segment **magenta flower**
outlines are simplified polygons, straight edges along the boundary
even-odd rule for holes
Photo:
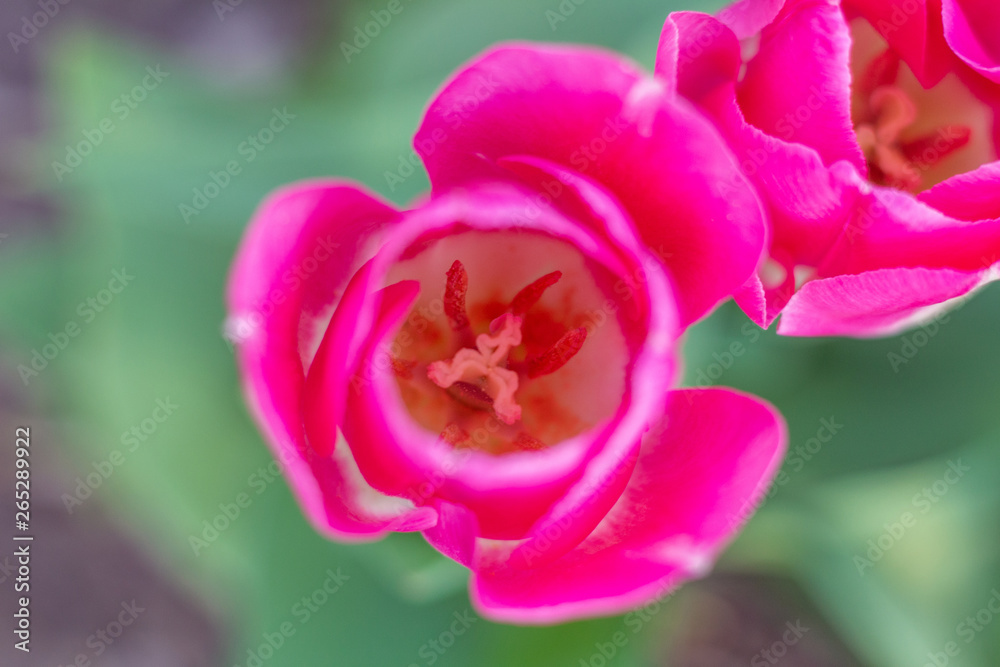
[[[996,161],[1000,128],[995,119],[1000,103],[1000,13],[994,0],[847,0],[842,1],[741,0],[714,17],[682,12],[667,18],[656,69],[664,84],[692,101],[716,120],[764,199],[772,230],[768,262],[736,299],[746,312],[764,327],[782,312],[778,331],[785,334],[874,336],[893,333],[938,314],[953,301],[995,278],[1000,242],[1000,165]]]
[[[755,270],[764,244],[763,221],[754,195],[712,124],[628,62],[603,52],[574,48],[511,46],[490,51],[461,70],[432,103],[415,140],[432,174],[433,196],[402,212],[349,182],[319,181],[297,184],[272,195],[256,214],[238,253],[229,284],[229,336],[235,340],[249,403],[316,529],[337,540],[375,539],[391,531],[421,531],[435,548],[472,569],[472,595],[479,611],[497,620],[542,624],[617,612],[661,595],[679,581],[702,573],[735,532],[774,474],[785,447],[785,426],[775,410],[759,400],[725,389],[675,390],[677,339],[684,327],[743,284]]]

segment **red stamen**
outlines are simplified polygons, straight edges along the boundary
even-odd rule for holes
[[[582,347],[587,337],[587,328],[580,327],[569,331],[560,338],[549,350],[527,362],[527,374],[529,378],[534,378],[552,373],[562,367],[577,354]]]
[[[530,284],[517,293],[511,302],[510,311],[514,316],[523,316],[541,297],[547,289],[556,283],[560,279],[562,275],[561,271],[555,271],[541,277]]]
[[[930,168],[956,151],[967,145],[971,138],[971,130],[968,126],[954,125],[942,127],[937,131],[906,143],[900,146],[903,156],[920,171]]]
[[[466,296],[468,288],[468,274],[460,261],[456,260],[448,271],[444,300],[444,310],[450,322],[452,329],[456,331],[464,331],[468,329],[470,324],[466,309]]]
[[[493,404],[493,398],[485,391],[480,387],[471,383],[461,381],[457,381],[451,385],[450,389],[453,396],[465,404],[478,409],[489,409]]]
[[[523,431],[519,431],[513,443],[512,443],[515,448],[521,450],[531,450],[535,451],[543,449],[547,446],[544,442],[530,435]]]
[[[392,368],[395,375],[400,378],[408,380],[412,379],[413,375],[412,371],[416,368],[417,362],[413,360],[403,360],[393,357],[392,360]]]
[[[448,424],[439,436],[440,440],[454,446],[458,445],[469,440],[470,436],[465,430],[456,423],[453,422]]]

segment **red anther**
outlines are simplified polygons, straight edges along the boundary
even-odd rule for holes
[[[456,423],[450,422],[440,434],[439,439],[451,445],[455,446],[467,441],[470,439],[469,433]]]
[[[544,449],[547,445],[536,437],[529,435],[523,431],[518,431],[517,436],[514,440],[514,449],[529,450],[535,451],[540,449]]]
[[[515,296],[511,302],[510,311],[514,316],[522,316],[539,300],[546,290],[557,282],[562,276],[561,271],[555,271],[541,277],[522,289]]]
[[[447,272],[447,279],[444,297],[444,311],[450,322],[452,329],[456,331],[463,331],[468,329],[470,324],[466,309],[466,296],[468,288],[468,275],[462,263],[456,260]]]
[[[480,387],[471,383],[460,381],[456,381],[451,385],[452,395],[471,407],[482,409],[489,408],[493,403],[493,398],[485,391]]]
[[[413,375],[413,370],[417,367],[417,362],[413,360],[403,360],[393,357],[391,362],[393,371],[396,376],[402,379],[412,379]]]
[[[899,76],[900,58],[892,48],[887,50],[873,59],[867,67],[860,78],[857,88],[860,93],[867,97],[879,87],[894,84]]]
[[[908,142],[901,146],[901,151],[905,158],[921,171],[933,166],[955,151],[961,149],[969,143],[972,133],[970,127],[959,125],[951,125],[942,127],[935,132]]]
[[[580,327],[566,333],[546,352],[527,361],[527,374],[529,378],[534,378],[552,373],[562,367],[577,354],[582,347],[587,337],[587,328]]]

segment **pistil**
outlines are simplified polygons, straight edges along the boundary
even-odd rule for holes
[[[482,334],[476,337],[476,349],[461,348],[451,360],[434,362],[428,365],[428,377],[441,388],[448,388],[459,382],[468,384],[481,390],[492,400],[493,411],[500,420],[509,425],[521,419],[521,409],[514,397],[519,381],[518,374],[506,368],[507,359],[511,349],[521,344],[521,318],[508,313],[495,320],[491,326],[492,334]]]

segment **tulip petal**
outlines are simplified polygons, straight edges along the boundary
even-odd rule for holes
[[[467,567],[472,567],[475,555],[476,542],[479,532],[475,514],[466,508],[445,501],[435,500],[433,504],[440,519],[435,526],[424,531],[424,537],[436,549],[446,556]]]
[[[546,565],[524,569],[510,565],[502,548],[482,543],[472,582],[473,601],[480,613],[495,620],[526,624],[556,623],[586,617],[620,613],[664,595],[683,580],[703,575],[721,550],[757,506],[779,465],[788,440],[784,423],[772,407],[751,397],[724,389],[699,389],[670,392],[662,420],[643,439],[641,454],[624,494],[595,532],[566,556]]]
[[[897,0],[843,0],[844,11],[851,17],[860,16],[869,22],[904,60],[925,88],[930,88],[937,84],[957,62],[944,37],[942,18],[942,0],[912,0],[902,3]]]
[[[942,4],[944,37],[957,55],[977,72],[994,83],[1000,83],[1000,43],[997,38],[1000,33],[1000,5],[991,0],[944,0]]]
[[[783,8],[787,0],[738,0],[720,11],[717,16],[719,20],[729,26],[740,40],[756,36],[764,27],[772,22]]]
[[[973,171],[957,175],[920,194],[918,200],[956,219],[970,222],[1000,218],[1000,162],[991,162]]]
[[[772,137],[746,121],[735,97],[742,64],[739,41],[729,28],[711,16],[694,12],[675,12],[668,17],[661,38],[656,68],[657,74],[674,83],[678,90],[716,121],[729,141],[744,172],[757,186],[770,220],[771,234],[769,254],[776,263],[779,257],[788,277],[782,283],[764,285],[756,274],[734,295],[737,302],[754,322],[766,329],[795,292],[794,269],[797,265],[817,266],[842,231],[846,214],[841,190],[816,150],[801,144]]]
[[[762,29],[758,53],[747,63],[746,74],[738,88],[738,99],[747,122],[769,135],[816,149],[826,165],[842,160],[848,161],[863,173],[865,169],[865,161],[855,135],[851,113],[850,30],[839,7],[835,3],[795,2],[786,5],[777,21]]]
[[[507,156],[530,155],[567,166],[607,187],[626,208],[646,242],[668,265],[679,290],[685,322],[696,320],[739,287],[757,267],[765,236],[759,203],[713,126],[630,62],[599,50],[557,46],[507,45],[488,52],[464,67],[432,102],[414,142],[428,169],[435,191],[443,191],[482,173],[470,166],[475,155],[492,162]]]
[[[962,272],[984,271],[997,262],[1000,255],[1000,219],[970,222],[950,217],[906,193],[891,188],[872,186],[860,180],[857,175],[845,170],[838,175],[845,180],[845,200],[851,203],[851,216],[838,242],[833,247],[819,269],[819,278],[842,274],[855,274],[876,269],[906,267],[914,268],[949,269]],[[935,196],[939,199],[952,199],[944,189]]]
[[[323,533],[343,540],[372,539],[392,530],[422,530],[437,521],[433,510],[423,508],[409,515],[389,499],[390,511],[382,512],[384,499],[365,484],[348,452],[317,454],[305,437],[299,412],[304,390],[304,370],[310,360],[313,337],[323,328],[329,310],[336,305],[351,275],[371,255],[378,232],[399,217],[394,210],[360,188],[343,181],[308,181],[279,190],[262,204],[245,234],[229,279],[227,331],[235,340],[248,402],[276,457],[284,464],[286,477],[311,522]]]
[[[838,336],[871,337],[892,335],[926,322],[953,306],[952,300],[968,294],[981,285],[984,279],[982,272],[964,272],[944,269],[892,268],[869,271],[854,275],[842,275],[812,281],[804,285],[792,298],[782,314],[778,327],[778,334],[793,336]]]

